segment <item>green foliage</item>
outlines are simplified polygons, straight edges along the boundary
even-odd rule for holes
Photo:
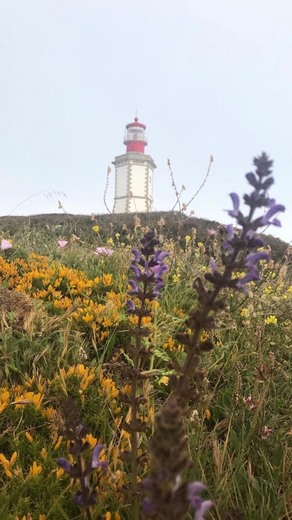
[[[94,519],[102,519],[101,514],[118,512],[123,520],[130,520],[128,503],[124,496],[123,486],[128,469],[120,457],[120,451],[126,449],[128,441],[120,423],[129,410],[123,397],[126,390],[120,367],[129,356],[127,349],[130,339],[123,304],[126,297],[130,252],[146,225],[155,225],[163,240],[163,247],[170,252],[168,273],[162,300],[154,309],[150,327],[153,377],[149,386],[145,386],[145,413],[150,425],[153,412],[168,395],[167,378],[171,372],[170,364],[184,356],[175,333],[185,330],[185,320],[190,309],[196,305],[196,297],[192,287],[193,279],[207,270],[210,256],[216,257],[218,244],[205,236],[207,221],[197,235],[192,229],[198,225],[198,219],[187,219],[178,214],[168,215],[141,216],[139,227],[130,216],[98,216],[94,222],[88,217],[49,216],[45,222],[42,216],[31,217],[24,224],[25,218],[0,220],[3,237],[12,239],[14,248],[5,253],[5,262],[11,266],[16,259],[28,260],[30,249],[49,258],[49,263],[74,269],[90,280],[112,274],[112,283],[108,286],[102,283],[94,288],[89,296],[94,303],[104,305],[102,318],[110,316],[108,325],[71,320],[75,308],[56,309],[53,298],[36,299],[36,313],[31,325],[26,330],[13,330],[13,319],[1,321],[0,346],[0,451],[8,462],[16,451],[18,457],[11,467],[12,478],[5,471],[5,464],[0,463],[0,518],[10,520],[21,519],[30,512],[33,520],[39,520],[43,514],[47,520],[82,519],[78,509],[71,501],[75,488],[66,475],[57,476],[56,458],[67,455],[67,444],[59,439],[62,428],[60,405],[64,396],[70,395],[78,405],[84,422],[96,440],[106,445],[105,457],[109,462],[109,472],[99,492],[102,511],[96,509]],[[292,516],[291,391],[291,331],[292,297],[290,257],[280,258],[284,251],[281,243],[274,255],[280,262],[264,264],[262,282],[257,286],[251,286],[249,295],[227,294],[228,312],[220,316],[219,327],[211,335],[216,349],[205,354],[203,364],[205,378],[202,382],[203,397],[196,410],[192,409],[186,419],[193,466],[188,477],[205,481],[214,505],[207,518],[218,520],[244,519],[249,520],[288,520]],[[111,247],[115,252],[111,257],[95,256],[91,251],[97,246]],[[74,303],[78,297],[71,293],[63,278],[61,290]],[[109,312],[114,301],[119,317],[115,322]],[[57,248],[57,240],[63,238],[70,242],[64,249]],[[2,279],[11,285],[14,274],[5,275],[3,264]],[[34,462],[43,469],[30,475]],[[141,454],[147,447],[147,440],[142,436]],[[97,223],[100,229],[98,233],[91,229]],[[146,462],[140,478],[147,472]],[[41,394],[41,402],[37,403],[37,394]],[[97,335],[106,332],[101,341]],[[166,222],[157,224],[163,216]],[[117,295],[121,296],[121,302],[117,304]]]

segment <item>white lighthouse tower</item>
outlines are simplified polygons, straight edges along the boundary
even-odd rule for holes
[[[137,116],[133,122],[126,125],[124,143],[126,146],[126,153],[116,157],[112,164],[115,164],[115,198],[113,212],[118,213],[143,212],[148,212],[152,211],[153,199],[153,172],[156,166],[151,156],[145,155],[144,150],[147,143],[145,132],[146,128],[145,124],[140,123]]]

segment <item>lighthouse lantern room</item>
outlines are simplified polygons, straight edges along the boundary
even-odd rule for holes
[[[156,166],[152,158],[144,153],[145,147],[147,144],[147,139],[145,134],[146,126],[135,117],[134,122],[130,123],[126,125],[124,143],[126,146],[126,153],[116,157],[113,163],[115,167],[115,190],[114,213],[147,212],[152,211],[153,203],[153,172]]]

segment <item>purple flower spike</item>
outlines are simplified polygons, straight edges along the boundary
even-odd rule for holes
[[[132,278],[128,280],[131,290],[127,294],[135,296],[141,301],[140,306],[136,305],[130,301],[126,302],[127,311],[131,314],[135,314],[138,316],[145,316],[145,312],[149,312],[145,308],[145,301],[148,300],[150,301],[160,297],[160,290],[164,287],[163,278],[164,273],[168,270],[168,266],[164,264],[164,259],[170,254],[155,247],[159,245],[159,240],[156,239],[154,232],[150,231],[145,234],[141,240],[141,250],[137,249],[132,250],[134,257],[131,262],[130,269],[133,274]]]

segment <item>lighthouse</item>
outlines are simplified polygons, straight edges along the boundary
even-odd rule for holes
[[[145,133],[146,125],[141,123],[136,116],[134,121],[126,125],[124,143],[126,146],[126,153],[116,157],[112,164],[115,166],[115,195],[113,213],[149,212],[152,211],[153,201],[153,172],[156,166],[151,156],[145,154],[145,147],[147,144],[147,139]]]

